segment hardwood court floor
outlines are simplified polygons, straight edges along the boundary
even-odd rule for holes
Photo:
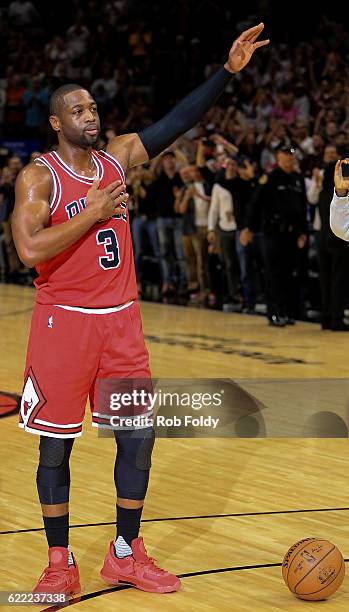
[[[148,550],[162,566],[182,576],[182,590],[176,594],[158,595],[140,592],[130,588],[110,589],[100,579],[98,574],[109,540],[114,537],[114,497],[112,473],[115,449],[113,440],[98,438],[87,410],[83,437],[76,440],[72,456],[71,529],[70,542],[79,564],[83,590],[81,599],[76,599],[76,610],[148,610],[185,611],[189,610],[278,611],[346,611],[349,606],[349,577],[333,598],[320,604],[300,601],[289,594],[281,578],[281,560],[288,547],[300,538],[312,536],[327,538],[339,547],[345,558],[349,560],[349,460],[347,439],[294,438],[292,415],[302,413],[303,400],[312,408],[346,410],[349,336],[343,333],[320,332],[318,325],[299,323],[293,328],[269,329],[264,318],[142,303],[143,321],[154,377],[230,378],[243,380],[243,386],[275,414],[275,406],[286,407],[285,418],[290,427],[290,436],[263,439],[233,438],[158,439],[155,447],[151,480],[143,517],[142,530]],[[18,429],[16,415],[1,418],[1,450],[0,591],[29,591],[46,563],[46,548],[35,484],[38,438]],[[2,285],[0,289],[0,391],[20,394],[28,329],[34,293],[32,289]]]

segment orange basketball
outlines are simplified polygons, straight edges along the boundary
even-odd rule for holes
[[[343,556],[336,546],[327,540],[316,538],[306,538],[294,544],[287,552],[284,558],[282,566],[282,574],[285,582],[289,589],[293,593],[299,598],[306,600],[321,600],[326,599],[330,596],[338,589],[342,582],[345,574],[345,566]]]

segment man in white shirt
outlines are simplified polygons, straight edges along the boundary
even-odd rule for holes
[[[239,292],[239,269],[236,248],[236,232],[237,226],[234,214],[233,198],[230,192],[219,184],[215,183],[213,187],[211,198],[211,203],[208,216],[208,230],[207,239],[210,244],[215,244],[217,239],[216,233],[217,229],[219,233],[219,239],[225,271],[227,284],[227,295],[224,297],[223,310],[233,310],[236,303],[240,305]]]
[[[209,217],[209,230],[208,239],[211,243],[215,241],[215,234],[212,230],[218,227],[223,260],[228,284],[228,302],[239,304],[238,308],[241,309],[240,283],[242,285],[243,301],[243,312],[254,312],[258,282],[256,275],[255,258],[259,251],[258,245],[260,237],[255,236],[253,246],[240,244],[240,231],[245,225],[246,206],[250,198],[254,182],[254,169],[247,159],[238,161],[231,159],[227,159],[225,172],[221,171],[217,178],[217,182],[214,186]],[[230,306],[226,306],[225,310],[230,310]]]

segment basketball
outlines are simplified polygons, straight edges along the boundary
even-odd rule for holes
[[[345,574],[345,566],[342,554],[334,544],[324,539],[314,538],[307,538],[297,542],[289,548],[283,560],[282,567],[282,573],[284,580],[290,591],[300,599],[317,601],[326,599],[335,593],[341,584]]]

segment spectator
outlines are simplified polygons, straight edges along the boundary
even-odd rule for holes
[[[192,240],[192,236],[195,230],[194,223],[193,207],[188,205],[192,194],[193,189],[192,185],[191,166],[182,166],[179,171],[183,186],[175,188],[175,211],[183,215],[183,227],[182,240],[186,266],[187,287],[191,300],[193,295],[197,295],[199,290],[199,284],[195,252]]]
[[[4,240],[5,250],[7,262],[7,270],[6,279],[11,282],[16,282],[19,278],[19,271],[21,267],[21,263],[17,254],[12,235],[11,224],[12,215],[14,207],[15,199],[13,180],[13,172],[7,167],[2,169],[0,188],[0,201],[1,209],[2,229]]]
[[[49,96],[46,89],[42,87],[38,78],[34,78],[32,81],[31,87],[26,89],[23,95],[22,101],[26,112],[25,123],[27,130],[27,136],[32,137],[37,136],[44,126],[46,119],[47,121]]]
[[[160,252],[163,284],[162,289],[162,295],[165,296],[174,291],[177,281],[181,292],[186,292],[186,270],[182,239],[183,221],[181,215],[175,212],[175,188],[180,188],[184,185],[176,168],[176,163],[175,154],[171,151],[164,152],[160,159],[162,169],[160,175],[153,184],[154,201],[157,213],[157,229],[160,248]]]
[[[101,77],[97,79],[93,82],[91,86],[91,90],[92,94],[96,94],[95,93],[101,85],[102,86],[107,95],[109,99],[113,99],[117,93],[117,84],[113,74],[112,68],[110,64],[104,64],[102,67]]]
[[[75,22],[75,24],[70,27],[67,32],[66,39],[68,54],[71,59],[79,58],[84,55],[87,51],[87,45],[90,33],[87,27],[85,26],[83,18],[83,13],[79,13]]]
[[[39,20],[39,16],[35,7],[33,3],[29,0],[13,0],[10,4],[8,10],[8,16],[12,24],[16,27],[29,27],[35,25]]]
[[[20,157],[16,155],[14,155],[8,160],[7,164],[7,168],[11,171],[12,179],[12,180],[14,184],[16,178],[20,171],[23,167],[23,163]]]
[[[16,129],[18,125],[22,125],[24,122],[24,108],[22,102],[25,89],[21,75],[15,75],[8,80],[6,95],[5,118],[5,123],[7,135],[11,137],[15,134]]]
[[[256,304],[258,280],[255,268],[256,260],[261,261],[261,240],[260,233],[255,231],[252,242],[253,243],[243,246],[240,241],[240,234],[246,224],[246,218],[247,206],[250,199],[252,191],[255,186],[255,171],[253,165],[246,159],[239,157],[236,163],[232,162],[228,163],[225,174],[217,177],[217,181],[231,193],[233,204],[236,223],[235,244],[235,249],[238,257],[240,276],[243,292],[243,310],[249,313],[253,313]],[[257,225],[256,215],[254,219],[254,224],[255,230]]]
[[[6,90],[2,87],[0,85],[0,132],[2,132],[2,127],[4,123],[5,112],[6,102]]]
[[[295,99],[294,100],[294,104],[297,109],[297,120],[305,122],[303,123],[308,123],[309,119],[310,111],[311,104],[309,96],[306,90],[306,84],[304,81],[300,81],[295,83],[294,90]]]
[[[272,110],[271,97],[271,92],[266,88],[259,88],[254,99],[255,124],[257,129],[259,133],[264,133],[268,125],[269,118],[271,114]]]
[[[52,40],[46,44],[45,49],[45,57],[49,60],[54,64],[58,62],[66,61],[68,58],[68,54],[65,41],[61,36],[57,35],[58,36],[54,36]]]
[[[152,36],[151,32],[147,29],[144,22],[139,22],[138,24],[134,24],[129,35],[128,42],[131,49],[132,56],[135,58],[141,58],[147,55],[149,49],[152,43]]]
[[[349,271],[349,252],[347,243],[333,234],[330,228],[329,220],[330,216],[330,206],[333,195],[333,181],[334,167],[338,157],[336,146],[328,145],[324,152],[323,167],[314,171],[313,177],[308,187],[308,198],[311,204],[317,204],[317,214],[314,221],[314,228],[316,232],[316,242],[319,264],[322,310],[321,325],[323,330],[330,329],[334,331],[348,331],[349,327],[343,322],[346,293],[346,282]]]
[[[233,199],[231,192],[216,182],[213,187],[208,220],[208,233],[207,238],[210,245],[216,246],[219,241],[225,272],[227,287],[226,295],[223,299],[223,309],[229,311],[240,309],[241,301],[239,293],[239,273],[236,249],[236,230],[237,226],[234,214]]]
[[[294,93],[288,86],[283,88],[279,91],[277,104],[276,104],[271,113],[271,117],[273,117],[280,120],[288,126],[291,126],[296,120],[298,116],[299,112],[298,108],[294,102]]]
[[[277,152],[277,168],[270,173],[269,177],[264,177],[259,186],[252,195],[247,216],[247,228],[241,233],[240,240],[243,245],[248,244],[252,238],[250,231],[253,227],[255,215],[259,208],[262,212],[264,240],[267,302],[269,324],[278,327],[283,327],[287,324],[293,324],[297,310],[296,293],[294,282],[294,272],[297,267],[297,249],[304,248],[307,237],[307,223],[306,218],[307,204],[305,186],[303,177],[295,169],[295,163],[294,150],[282,145]]]
[[[157,258],[160,271],[161,267],[160,254],[157,234],[156,221],[156,213],[154,204],[152,184],[153,178],[151,171],[141,167],[133,170],[130,180],[131,180],[132,193],[135,203],[135,215],[132,222],[132,232],[134,244],[135,265],[139,292],[142,293],[142,256],[144,253],[144,238],[147,237],[154,255]]]
[[[311,178],[306,179],[306,189],[308,202],[313,205],[317,205],[319,202],[319,196],[323,189],[324,170],[333,162],[337,161],[338,157],[338,151],[335,145],[327,145],[324,150],[323,161],[320,168],[316,167],[313,170]],[[321,228],[321,218],[319,210],[317,206],[315,213],[313,224],[314,230],[319,231]]]
[[[210,201],[211,187],[210,182],[206,181],[197,166],[191,166],[187,171],[189,180],[189,184],[180,201],[177,206],[177,211],[183,215],[186,221],[186,226],[183,233],[183,242],[185,255],[187,264],[188,290],[193,296],[192,301],[204,302],[208,291],[208,266],[207,257],[208,251],[207,236],[208,214]],[[200,295],[196,295],[200,289]]]
[[[237,141],[239,148],[239,152],[241,156],[246,158],[249,162],[255,164],[256,167],[259,167],[260,160],[261,154],[261,146],[257,142],[255,133],[253,129],[249,128],[239,141]]]
[[[306,154],[301,163],[301,169],[305,176],[310,176],[314,167],[320,167],[322,163],[323,153],[325,144],[323,139],[320,134],[314,133],[313,136],[302,143],[302,149]]]
[[[83,54],[80,58],[71,60],[70,62],[67,62],[67,75],[70,80],[78,83],[88,88],[91,81],[92,75],[92,71],[88,56]]]

